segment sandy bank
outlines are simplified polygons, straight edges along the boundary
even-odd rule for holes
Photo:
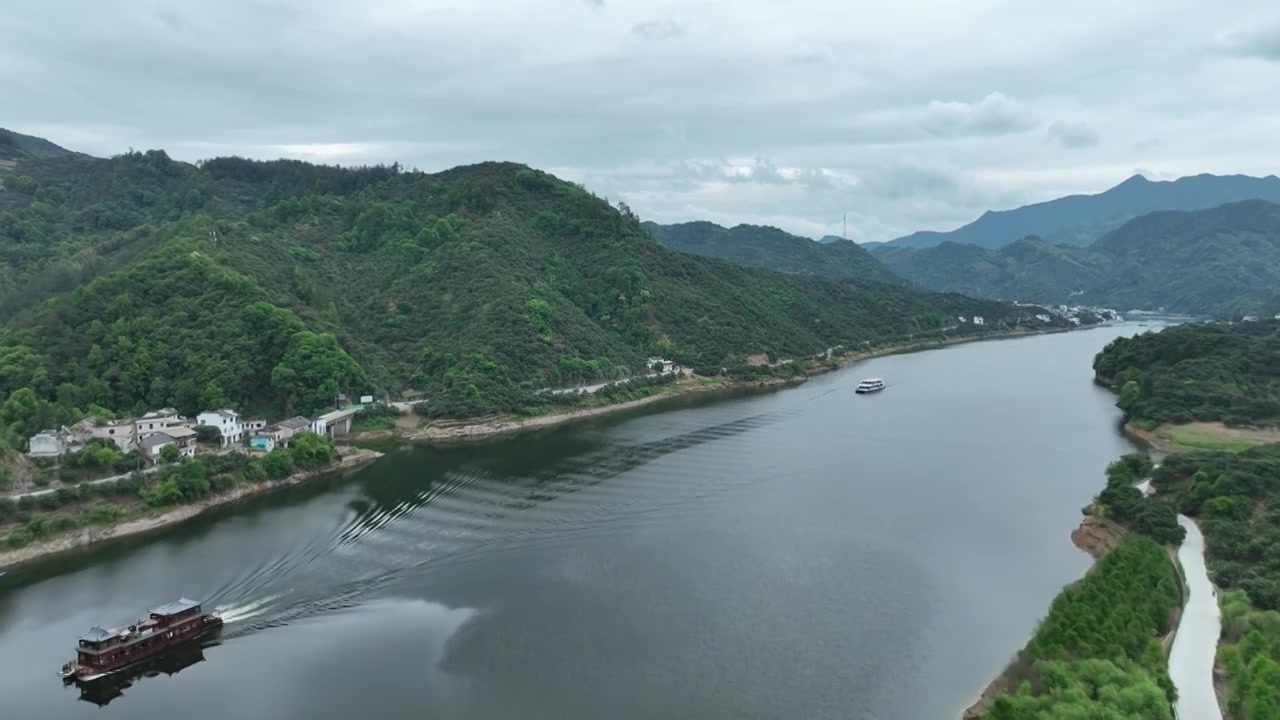
[[[319,471],[298,472],[284,479],[243,485],[228,492],[201,501],[110,525],[81,528],[50,539],[34,543],[18,549],[0,552],[0,569],[97,544],[108,540],[147,532],[188,520],[212,508],[228,504],[250,496],[266,493],[279,488],[297,485],[321,476],[347,471],[381,457],[383,453],[368,449],[358,449],[342,457],[337,464]]]
[[[671,398],[698,393],[802,383],[810,377],[836,370],[858,362],[877,357],[940,348],[952,345],[989,340],[1006,339],[1070,331],[1066,329],[1017,331],[891,346],[842,356],[833,363],[819,362],[806,367],[804,375],[793,378],[770,378],[761,380],[737,382],[721,378],[719,383],[711,384],[695,379],[682,380],[652,396],[620,403],[582,408],[524,418],[512,417],[476,422],[443,422],[419,428],[402,428],[368,431],[350,436],[352,441],[369,441],[394,439],[427,442],[463,442],[546,428],[570,422],[636,408]]]

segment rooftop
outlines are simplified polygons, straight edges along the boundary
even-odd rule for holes
[[[183,612],[199,606],[201,602],[182,597],[178,600],[150,610],[151,614],[167,616]]]
[[[197,436],[195,430],[184,426],[169,426],[162,429],[161,433],[176,439],[182,439]]]
[[[95,626],[79,638],[82,640],[97,643],[113,637],[116,633],[103,628],[99,626]]]
[[[302,416],[295,416],[295,417],[282,421],[277,424],[281,427],[287,428],[295,430],[310,427],[312,421]]]
[[[145,437],[140,441],[140,445],[145,449],[150,449],[164,445],[173,442],[174,438],[164,433],[156,433]]]
[[[142,420],[152,419],[169,416],[176,416],[177,412],[175,408],[168,407],[157,410],[150,411],[142,415],[139,419]]]

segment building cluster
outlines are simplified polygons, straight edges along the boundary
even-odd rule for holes
[[[1014,302],[1015,305],[1022,307],[1043,307],[1048,313],[1037,313],[1034,317],[1042,322],[1049,323],[1055,315],[1077,325],[1081,325],[1081,316],[1087,314],[1095,316],[1103,323],[1120,322],[1124,320],[1118,311],[1108,308],[1064,304],[1054,305],[1041,305],[1030,303]]]
[[[236,410],[222,409],[201,412],[192,417],[181,416],[173,407],[148,412],[137,418],[102,422],[86,419],[70,427],[43,431],[30,438],[28,452],[30,457],[56,457],[83,449],[91,439],[100,438],[109,440],[125,453],[136,450],[149,462],[158,462],[166,446],[174,445],[181,457],[195,456],[197,444],[197,427],[210,427],[217,430],[218,449],[248,449],[266,452],[287,444],[297,434],[307,431],[338,438],[350,432],[352,419],[363,405],[351,405],[328,412],[314,419],[298,416],[272,424],[257,418],[242,418]]]

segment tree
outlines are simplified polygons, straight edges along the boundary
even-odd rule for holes
[[[177,463],[180,459],[180,453],[176,445],[171,443],[164,445],[161,449],[160,456],[163,463],[172,464]]]
[[[290,350],[273,370],[271,376],[271,385],[281,397],[287,413],[294,412],[310,414],[332,405],[337,395],[344,391],[368,386],[368,378],[360,367],[340,346],[333,334],[302,331],[294,335]]]

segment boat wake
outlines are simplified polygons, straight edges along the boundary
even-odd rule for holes
[[[741,451],[731,440],[774,423],[793,413],[784,411],[732,418],[708,426],[705,409],[680,419],[676,414],[629,429],[650,435],[648,442],[624,443],[602,433],[591,450],[539,467],[505,468],[486,458],[436,472],[425,488],[410,496],[386,498],[386,487],[352,487],[346,519],[308,536],[281,557],[268,558],[212,595],[211,602],[225,621],[224,640],[361,605],[399,583],[480,553],[508,552],[545,543],[563,542],[568,535],[617,531],[620,525],[651,521],[674,512],[693,511],[699,502],[775,474],[761,467],[759,477],[731,478],[702,471]],[[676,453],[716,442],[680,463],[664,463],[626,483],[605,482]],[[734,408],[721,406],[714,415],[734,415]],[[317,513],[312,510],[306,517],[315,525]]]
[[[247,620],[263,614],[269,608],[271,603],[280,598],[282,594],[274,594],[250,602],[217,607],[213,608],[222,618],[225,625],[229,625]]]

